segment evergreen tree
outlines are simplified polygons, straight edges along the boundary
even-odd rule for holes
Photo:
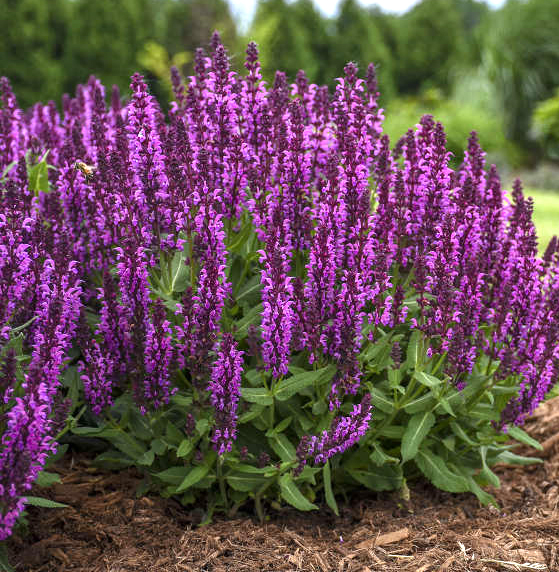
[[[315,80],[315,58],[307,37],[307,32],[301,22],[294,17],[294,12],[285,0],[260,0],[258,4],[255,17],[252,24],[249,36],[260,46],[261,60],[264,77],[269,81],[273,79],[276,70],[284,71],[290,80],[294,79],[298,70],[303,69],[307,71],[311,80]]]
[[[9,77],[21,105],[26,108],[38,100],[58,99],[62,93],[65,71],[62,60],[65,49],[67,27],[69,18],[67,0],[0,0],[0,12],[4,23],[0,37],[0,74]]]
[[[398,24],[398,69],[397,80],[399,91],[406,93],[415,93],[425,87],[433,86],[448,90],[452,83],[453,66],[459,64],[466,50],[464,29],[461,14],[457,9],[454,0],[423,0],[400,18]]]
[[[164,9],[164,25],[160,35],[160,41],[167,49],[171,56],[179,52],[187,51],[193,55],[197,47],[208,46],[213,31],[218,30],[225,45],[235,58],[238,47],[237,29],[227,0],[167,0]]]
[[[107,87],[116,84],[123,87],[128,86],[130,75],[139,69],[137,58],[139,53],[146,41],[154,36],[154,20],[149,0],[74,0],[70,3],[72,14],[68,34],[68,39],[65,52],[65,90],[73,92],[76,84],[86,82],[89,75],[93,74],[100,78]]]
[[[555,87],[559,85],[559,0],[530,0],[526,1],[510,0],[503,8],[486,19],[480,31],[480,36],[483,41],[483,64],[486,72],[495,87],[505,121],[506,132],[508,137],[524,145],[530,145],[530,122],[532,113],[537,103],[552,96]]]
[[[332,61],[336,77],[342,75],[345,64],[349,61],[353,61],[364,71],[371,61],[376,65],[380,88],[384,98],[390,97],[394,92],[393,64],[390,52],[384,42],[383,36],[370,12],[355,0],[343,0],[335,21],[335,34],[333,42],[333,54]]]
[[[329,34],[328,26],[329,22],[320,12],[317,8],[313,0],[298,0],[289,6],[293,19],[297,21],[303,34],[307,49],[311,57],[308,62],[305,62],[304,70],[311,81],[320,84],[328,83],[332,78],[331,62],[333,49],[332,40]],[[303,64],[299,67],[303,68]]]

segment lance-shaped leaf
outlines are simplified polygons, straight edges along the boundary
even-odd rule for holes
[[[404,434],[401,447],[402,461],[404,462],[414,458],[418,451],[419,447],[435,423],[436,419],[432,412],[428,411],[413,415],[410,419]]]

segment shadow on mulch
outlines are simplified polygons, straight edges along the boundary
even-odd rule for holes
[[[199,528],[200,512],[186,509],[175,501],[148,497],[137,499],[134,494],[141,478],[133,471],[110,474],[100,472],[81,456],[57,467],[63,484],[52,487],[48,496],[57,501],[70,504],[71,508],[56,510],[29,508],[29,534],[24,538],[14,536],[9,545],[16,571],[164,572],[292,571],[338,572],[401,571],[420,572],[528,570],[559,571],[559,397],[540,406],[528,427],[529,432],[544,443],[545,464],[518,468],[501,467],[496,470],[502,478],[502,488],[495,492],[501,509],[481,507],[473,496],[442,493],[423,483],[411,488],[411,500],[405,503],[395,494],[359,496],[342,507],[340,518],[327,511],[301,514],[289,509],[272,514],[268,523],[261,525],[250,517],[229,520],[218,518],[210,525]]]

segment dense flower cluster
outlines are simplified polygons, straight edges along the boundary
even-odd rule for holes
[[[60,371],[75,335],[81,306],[81,287],[77,264],[70,260],[70,252],[66,243],[54,234],[56,209],[49,209],[48,201],[40,203],[28,187],[25,163],[19,155],[25,148],[23,140],[28,131],[23,122],[13,121],[22,115],[14,106],[14,99],[7,82],[2,80],[4,107],[2,111],[3,139],[5,147],[0,160],[11,176],[0,186],[0,382],[3,434],[1,438],[0,463],[0,540],[8,537],[25,503],[25,493],[30,490],[49,455],[57,449],[53,439],[60,428],[59,412],[61,408],[57,395]],[[24,369],[20,358],[22,348],[26,348],[27,358]]]
[[[241,378],[249,360],[270,394],[297,368],[336,367],[326,396],[331,426],[317,436],[299,435],[297,473],[309,462],[319,465],[358,442],[367,432],[374,403],[364,389],[363,348],[393,328],[419,331],[427,359],[438,359],[449,383],[461,389],[481,355],[498,364],[494,379],[517,378],[520,390],[502,412],[501,427],[523,422],[555,382],[559,372],[559,244],[554,240],[542,259],[538,256],[531,204],[517,183],[508,199],[493,166],[487,172],[483,153],[473,133],[460,169],[450,170],[443,127],[427,115],[392,148],[382,128],[374,66],[360,80],[356,66],[348,63],[334,93],[310,83],[301,71],[292,85],[280,71],[269,88],[262,80],[256,44],[248,45],[244,76],[231,71],[227,52],[215,34],[209,54],[196,52],[195,73],[184,86],[178,70],[171,71],[175,99],[166,118],[139,73],[132,76],[130,101],[123,103],[115,87],[108,106],[104,87],[93,77],[71,97],[65,96],[61,115],[52,103],[21,112],[5,78],[0,81],[0,364],[4,427],[0,457],[1,536],[8,535],[23,504],[22,500],[53,446],[55,397],[67,350],[76,345],[84,391],[94,413],[100,416],[122,392],[130,391],[143,414],[169,403],[178,386],[191,388],[196,411],[212,405],[214,427],[211,440],[220,456],[231,451],[237,432],[237,409],[241,400]],[[30,357],[23,371],[13,356],[16,337]],[[197,418],[191,413],[181,422],[187,435],[194,434]],[[247,302],[246,283],[259,294],[253,308]],[[391,351],[396,369],[402,360],[396,344]],[[235,319],[241,311],[247,323]]]

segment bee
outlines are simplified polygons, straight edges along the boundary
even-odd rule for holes
[[[85,178],[86,182],[91,181],[95,173],[96,169],[94,166],[88,165],[82,161],[77,161],[74,165],[75,169],[81,171]]]

